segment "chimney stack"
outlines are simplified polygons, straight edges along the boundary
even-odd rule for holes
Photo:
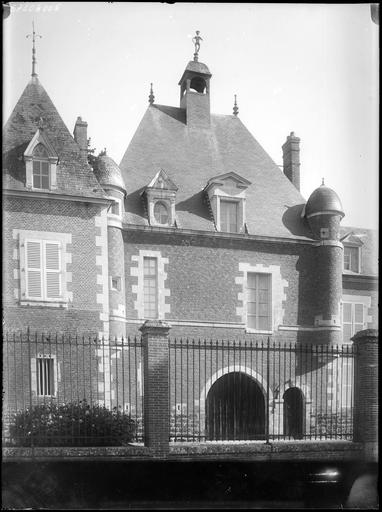
[[[283,172],[296,188],[300,191],[300,149],[299,144],[301,139],[295,136],[294,132],[291,132],[286,141],[282,146],[283,156]]]
[[[75,125],[73,134],[74,138],[74,139],[80,147],[81,149],[81,153],[86,159],[87,157],[88,147],[87,130],[87,126],[88,126],[87,122],[83,121],[81,117],[78,117]]]

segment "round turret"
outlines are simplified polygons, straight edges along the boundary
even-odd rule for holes
[[[340,222],[344,215],[341,202],[336,192],[323,184],[312,192],[305,206],[305,215],[315,239],[326,240],[339,240],[340,236]]]
[[[98,157],[94,166],[94,172],[96,177],[100,184],[104,189],[117,188],[121,190],[125,193],[126,192],[125,185],[121,172],[118,166],[112,158],[107,155],[103,155]]]
[[[322,213],[335,213],[339,214],[342,218],[344,214],[341,202],[336,192],[323,184],[312,192],[306,204],[305,210],[305,214],[307,218]]]

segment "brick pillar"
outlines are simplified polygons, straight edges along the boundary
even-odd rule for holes
[[[142,337],[144,352],[144,427],[145,445],[152,450],[152,453],[155,458],[166,458],[169,451],[169,357],[168,336],[170,327],[166,322],[159,320],[147,320],[140,328],[142,333]]]
[[[378,437],[378,332],[374,329],[367,329],[357,332],[352,339],[356,348],[355,371],[354,419],[354,441],[364,443],[365,457],[368,461],[377,461]]]

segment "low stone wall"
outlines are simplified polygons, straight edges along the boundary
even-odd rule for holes
[[[298,460],[305,461],[340,461],[359,460],[362,454],[363,447],[361,443],[354,443],[345,441],[321,442],[281,442],[267,444],[263,442],[236,442],[170,443],[167,460],[182,460],[205,461],[223,460],[230,461],[294,461]],[[3,461],[48,460],[79,460],[83,461],[88,460],[123,460],[127,461],[134,460],[152,460],[155,456],[154,451],[142,445],[132,445],[123,447],[47,447],[25,448],[3,448]]]

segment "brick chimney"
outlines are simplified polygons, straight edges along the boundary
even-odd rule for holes
[[[81,117],[78,117],[76,121],[76,122],[73,133],[74,139],[80,147],[81,149],[81,153],[86,159],[87,157],[88,147],[87,130],[87,126],[88,126],[87,122],[83,121]]]
[[[299,144],[301,139],[295,136],[294,132],[291,132],[286,141],[282,146],[283,156],[283,169],[284,173],[287,177],[300,192],[300,149]]]

